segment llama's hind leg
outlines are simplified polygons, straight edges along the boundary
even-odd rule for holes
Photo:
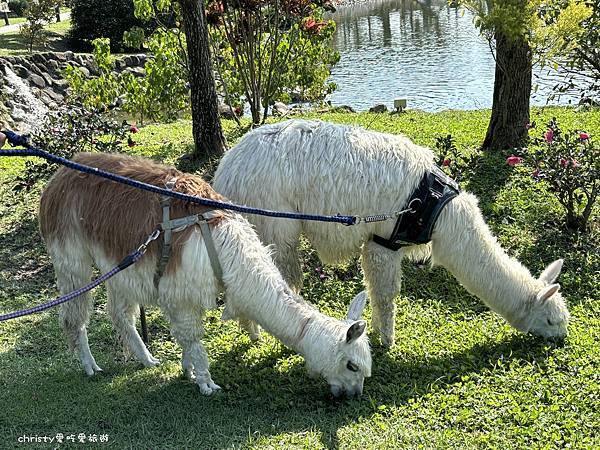
[[[59,313],[59,322],[67,337],[69,347],[76,352],[87,375],[91,376],[103,370],[96,363],[89,346],[86,326],[87,327],[92,307],[92,298],[89,292],[61,305]],[[66,257],[58,257],[54,255],[55,269],[59,291],[63,295],[73,291],[89,283],[92,275],[91,262],[78,261],[74,264]],[[61,260],[66,263],[56,263]]]
[[[379,334],[382,345],[389,348],[394,344],[395,338],[394,334],[395,308],[394,298],[400,293],[402,252],[395,252],[387,249],[369,240],[364,246],[361,257],[361,263],[368,292],[372,307],[372,325],[375,332]]]
[[[144,366],[149,367],[158,365],[160,361],[151,355],[141,338],[135,326],[137,316],[139,315],[139,305],[135,304],[127,303],[122,300],[114,286],[109,285],[108,290],[108,300],[107,305],[112,321],[122,340],[124,345]]]
[[[221,389],[212,379],[209,370],[209,365],[208,356],[201,342],[204,332],[202,321],[204,313],[200,308],[182,309],[178,309],[175,304],[164,309],[171,323],[171,332],[174,338],[178,341],[182,348],[182,367],[185,375],[196,382],[202,394],[206,395],[210,395]]]

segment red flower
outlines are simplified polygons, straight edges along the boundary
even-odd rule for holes
[[[304,23],[304,29],[306,30],[310,30],[315,27],[315,25],[318,23],[312,18],[307,18],[307,19]]]
[[[138,132],[139,130],[136,126],[132,124],[129,130],[130,132],[134,134]]]
[[[587,133],[583,132],[582,131],[579,135],[580,139],[583,141],[587,140],[589,139],[589,135]]]
[[[443,160],[442,165],[442,166],[446,166],[446,167],[450,165],[451,164],[451,160],[447,158]]]
[[[234,113],[239,117],[243,115],[243,107],[242,107],[239,106],[234,108]]]
[[[508,165],[513,166],[520,164],[523,160],[522,158],[517,156],[511,155],[512,156],[508,157],[506,161]]]
[[[548,129],[544,135],[544,138],[547,143],[552,143],[553,141],[554,136],[554,132],[552,129]]]
[[[565,168],[569,166],[569,161],[567,159],[563,158],[562,157],[559,161],[560,165]]]

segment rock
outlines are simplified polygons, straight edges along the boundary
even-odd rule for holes
[[[51,72],[55,73],[59,71],[59,63],[55,60],[49,60],[47,63],[47,67]]]
[[[53,53],[53,56],[56,61],[61,62],[66,62],[67,60],[67,56],[66,58],[65,53]]]
[[[13,68],[14,72],[21,78],[27,78],[30,72],[29,69],[21,65],[15,65]]]
[[[287,114],[288,112],[289,114],[290,109],[288,106],[281,102],[275,102],[272,107],[273,115],[278,115],[282,116]]]
[[[141,67],[130,67],[126,69],[125,72],[130,73],[137,77],[141,77],[145,76],[145,69]]]
[[[58,80],[53,80],[53,84],[52,85],[54,89],[60,92],[65,92],[69,85],[68,82],[64,79],[56,79]]]
[[[46,95],[53,101],[60,104],[64,100],[64,96],[61,94],[51,89],[46,89],[45,91],[44,89],[45,96]]]
[[[220,117],[233,120],[236,118],[236,114],[235,110],[231,106],[224,103],[219,103],[218,107],[219,115]]]
[[[46,59],[42,53],[38,53],[36,54],[32,54],[30,58],[34,63],[44,65],[46,64]]]
[[[90,76],[90,72],[88,68],[84,66],[78,67],[80,68],[78,69],[83,73],[86,78],[89,78]]]
[[[53,82],[53,80],[51,76],[46,72],[42,72],[41,75],[45,82],[47,86],[52,86]]]
[[[34,73],[30,73],[28,77],[29,82],[39,88],[42,89],[46,87],[46,83],[43,77],[40,76]]]
[[[342,105],[340,106],[332,107],[331,112],[348,113],[355,113],[355,110],[350,106],[346,105]]]
[[[387,106],[384,104],[377,104],[369,109],[369,112],[372,113],[383,113],[388,111]]]
[[[74,53],[71,51],[65,51],[63,55],[67,61],[72,61],[74,58]]]
[[[115,69],[116,67],[117,71],[121,71],[127,68],[127,64],[121,59],[115,61]]]

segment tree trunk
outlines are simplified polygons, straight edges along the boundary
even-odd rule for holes
[[[530,119],[530,99],[532,83],[532,59],[531,50],[526,40],[522,39],[512,40],[499,31],[495,35],[496,45],[496,64],[492,111],[491,117],[486,136],[482,146],[494,150],[500,150],[522,146],[527,135],[526,126]]]
[[[187,49],[189,65],[189,77],[191,96],[193,131],[195,149],[193,156],[200,159],[206,159],[212,156],[218,156],[222,155],[226,147],[218,111],[218,102],[211,59],[207,24],[202,0],[178,0],[181,6],[187,43]]]

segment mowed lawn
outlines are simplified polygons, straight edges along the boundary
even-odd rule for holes
[[[481,154],[468,188],[479,196],[483,212],[504,247],[537,275],[549,262],[561,257],[566,260],[560,282],[573,319],[566,340],[552,341],[520,334],[463,289],[444,269],[406,263],[401,295],[397,298],[397,344],[389,352],[374,344],[373,373],[360,400],[337,402],[330,399],[325,381],[308,378],[301,358],[264,332],[260,343],[252,343],[232,322],[221,323],[219,310],[209,313],[204,341],[210,358],[213,377],[225,390],[214,397],[202,397],[194,384],[182,378],[179,347],[170,335],[168,325],[158,309],[148,310],[152,352],[163,364],[149,370],[125,355],[106,314],[104,289],[97,289],[89,334],[92,350],[104,373],[92,378],[86,377],[59,330],[56,310],[0,324],[0,448],[17,448],[21,436],[87,435],[108,436],[108,443],[85,444],[94,448],[343,448],[600,448],[600,263],[598,222],[591,233],[572,233],[561,228],[562,210],[541,184],[535,183],[525,167],[508,168],[505,154]],[[14,192],[11,185],[23,167],[24,160],[0,158],[0,313],[45,302],[57,295],[51,264],[39,235],[36,210],[42,183],[29,192]],[[452,133],[460,149],[475,154],[485,132],[489,111],[428,113],[411,112],[398,116],[366,114],[328,114],[315,117],[333,121],[360,124],[371,129],[407,134],[420,144],[433,146],[436,136]],[[326,278],[321,280],[315,270],[320,265],[310,247],[303,252],[305,276],[303,295],[325,313],[342,318],[351,298],[364,287],[357,261],[338,267],[325,267]],[[173,164],[188,150],[192,141],[189,121],[143,127],[131,151]],[[584,129],[600,140],[600,111],[576,113],[569,109],[534,110],[533,117],[540,125],[556,114],[563,129]],[[231,143],[243,135],[231,122],[224,123]],[[56,444],[36,443],[33,448],[53,448]]]

